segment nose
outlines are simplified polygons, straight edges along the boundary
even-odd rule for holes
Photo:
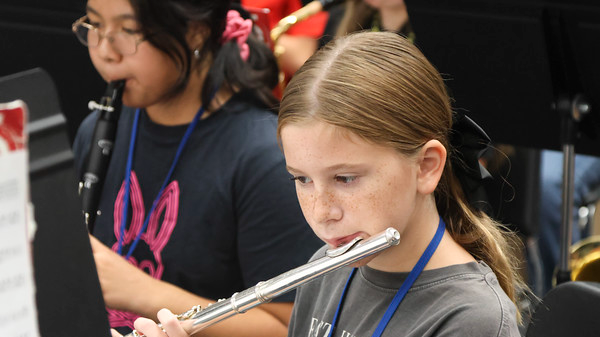
[[[120,53],[115,47],[113,43],[113,38],[110,34],[108,35],[104,35],[100,40],[98,46],[90,49],[90,52],[96,52],[98,56],[102,59],[107,62],[117,62],[123,57]]]
[[[313,196],[313,203],[312,207],[313,213],[313,218],[315,222],[324,225],[332,224],[342,219],[343,211],[334,193],[330,191],[326,190],[316,190]]]

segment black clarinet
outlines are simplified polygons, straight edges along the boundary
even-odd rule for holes
[[[79,187],[79,191],[82,201],[82,210],[89,233],[92,233],[96,217],[98,213],[98,206],[109,162],[111,157],[116,135],[117,127],[122,105],[122,95],[124,87],[124,81],[115,81],[109,83],[104,94],[99,103],[91,101],[87,104],[90,110],[99,112],[99,116],[94,129],[86,166]]]

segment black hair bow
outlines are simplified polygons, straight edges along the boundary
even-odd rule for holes
[[[487,149],[491,141],[489,137],[482,128],[462,112],[456,112],[453,118],[453,124],[449,135],[450,143],[454,150],[451,160],[453,170],[460,182],[467,199],[472,206],[478,209],[482,209],[487,200],[482,182],[486,179],[491,178],[491,174],[481,164],[479,160]]]

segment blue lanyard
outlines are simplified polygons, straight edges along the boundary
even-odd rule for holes
[[[391,302],[373,334],[373,337],[380,337],[406,294],[425,267],[441,241],[445,230],[445,224],[441,216],[440,219],[437,230],[434,236],[426,249],[403,283]],[[348,287],[355,273],[356,268],[353,268],[343,289],[340,301],[336,310],[328,337],[332,336],[335,329],[338,317],[341,310]]]
[[[204,106],[201,106],[194,118],[188,127],[180,142],[176,153],[170,168],[149,212],[146,217],[142,227],[136,236],[125,258],[128,261],[136,247],[142,235],[145,231],[148,225],[151,216],[154,211],[163,192],[170,179],[183,150],[192,133],[204,112]],[[123,243],[129,204],[130,180],[137,133],[140,113],[140,108],[136,109],[129,146],[129,151],[126,165],[122,215],[120,227],[120,234],[117,253],[122,256]]]

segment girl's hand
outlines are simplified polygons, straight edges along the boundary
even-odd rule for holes
[[[162,325],[163,330],[153,321],[147,318],[139,317],[134,323],[135,330],[147,337],[190,337],[181,326],[175,315],[167,309],[162,309],[158,312],[157,316]],[[123,337],[115,330],[111,328],[111,333],[112,337]]]
[[[115,329],[111,329],[110,331],[111,333],[111,337],[122,337],[122,335],[118,333]]]
[[[130,263],[99,241],[94,237],[90,235],[90,241],[104,299],[106,305],[111,309],[124,310],[134,312],[141,312],[138,310],[141,305],[136,305],[148,294],[152,294],[152,287],[156,281],[153,278]]]
[[[189,337],[190,335],[184,330],[176,316],[168,309],[162,309],[156,314],[163,328],[166,332],[169,337]],[[134,327],[137,321],[137,319],[134,323]]]
[[[134,322],[134,326],[137,331],[149,337],[189,337],[173,313],[167,309],[162,309],[156,314],[162,326],[162,330],[157,324],[151,320],[146,318],[139,318]]]

